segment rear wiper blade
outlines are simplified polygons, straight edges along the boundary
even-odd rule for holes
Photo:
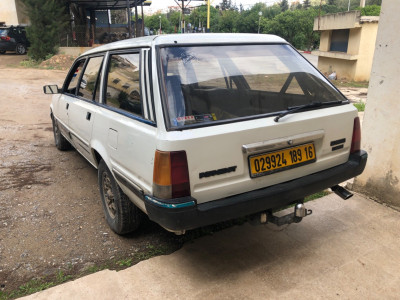
[[[337,100],[339,101],[320,102],[313,102],[306,104],[298,106],[288,107],[285,111],[281,113],[277,116],[274,119],[275,122],[278,122],[280,118],[281,118],[287,115],[304,109],[321,107],[322,106],[327,106],[345,103],[347,101]]]

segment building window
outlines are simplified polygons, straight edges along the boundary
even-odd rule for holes
[[[333,30],[331,36],[330,51],[344,52],[347,53],[349,37],[349,29],[345,29],[341,30]]]

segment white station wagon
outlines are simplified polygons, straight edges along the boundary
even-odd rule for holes
[[[51,112],[56,148],[65,150],[73,146],[98,170],[98,182],[106,219],[112,230],[121,235],[137,229],[144,214],[168,230],[178,234],[190,229],[245,216],[260,223],[270,222],[280,225],[299,221],[312,212],[304,208],[303,199],[307,196],[330,187],[345,200],[353,195],[337,184],[362,173],[367,160],[367,152],[360,150],[360,125],[356,110],[342,94],[286,41],[276,36],[247,34],[182,34],[144,37],[117,42],[95,48],[77,58],[61,88],[53,85],[43,87],[46,94],[53,94]],[[275,216],[273,212],[294,203],[294,212],[282,217]]]

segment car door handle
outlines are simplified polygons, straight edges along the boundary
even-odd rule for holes
[[[90,121],[91,115],[91,113],[89,112],[87,112],[86,119]]]
[[[69,103],[66,103],[66,109],[68,110],[69,107]]]

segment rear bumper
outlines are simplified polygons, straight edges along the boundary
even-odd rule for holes
[[[189,197],[186,199],[180,199],[179,203],[175,201],[168,202],[148,196],[145,197],[145,204],[149,218],[169,230],[176,231],[187,230],[245,216],[271,209],[283,207],[291,203],[304,197],[330,187],[361,174],[365,167],[368,155],[365,151],[360,151],[350,155],[349,160],[343,164],[326,170],[283,183],[261,189],[244,193],[229,197],[200,204],[196,204],[195,199]]]

